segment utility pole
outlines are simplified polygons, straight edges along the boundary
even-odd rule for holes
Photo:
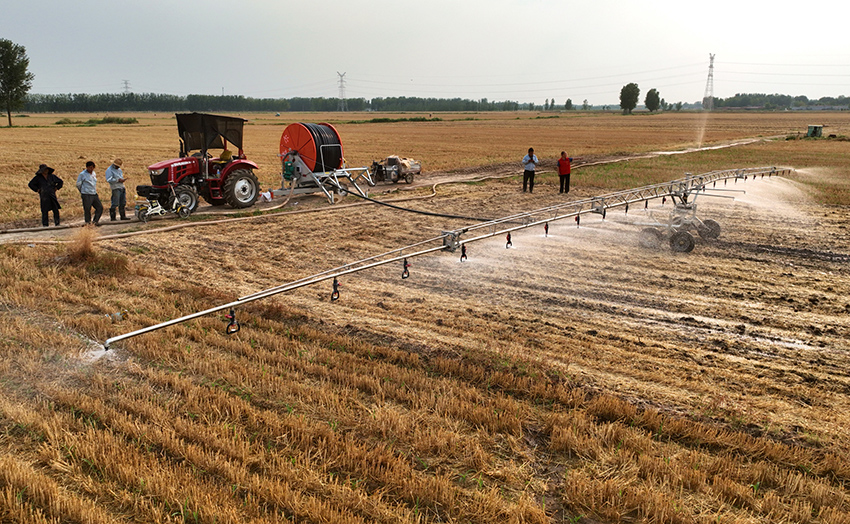
[[[703,102],[703,108],[708,111],[713,111],[713,85],[714,81],[713,72],[713,63],[715,56],[714,54],[710,54],[710,64],[709,69]]]
[[[345,82],[344,78],[346,73],[341,73],[337,72],[339,79],[339,94],[338,111],[342,112],[347,111],[345,96]]]
[[[126,80],[126,79],[122,81],[123,83],[123,90],[124,94],[129,94],[131,91],[130,84],[129,80]]]

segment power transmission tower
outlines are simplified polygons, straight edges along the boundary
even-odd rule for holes
[[[715,56],[714,54],[710,54],[710,63],[708,75],[703,102],[703,108],[708,111],[713,110],[713,85],[714,81],[713,72],[713,63]]]
[[[122,81],[124,86],[123,89],[124,94],[129,94],[131,91],[130,84],[129,80],[126,80],[126,79]]]
[[[345,82],[344,78],[346,73],[341,73],[337,72],[339,79],[339,96],[338,111],[347,111],[345,96]]]

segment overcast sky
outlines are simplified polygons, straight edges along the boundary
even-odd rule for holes
[[[652,87],[668,102],[701,100],[706,88],[710,53],[715,54],[714,95],[723,98],[740,93],[777,93],[813,97],[850,95],[850,44],[847,39],[850,5],[846,0],[811,2],[788,1],[716,0],[710,2],[598,0],[582,1],[554,0],[132,0],[8,0],[0,11],[0,37],[25,46],[35,78],[31,93],[120,93],[128,82],[130,91],[178,94],[238,94],[257,98],[336,97],[339,91],[338,73],[344,73],[347,98],[396,96],[451,97],[543,103],[545,99],[618,105],[620,87],[634,81],[641,88],[640,102]]]

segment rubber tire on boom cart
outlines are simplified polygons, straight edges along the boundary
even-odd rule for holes
[[[689,232],[680,230],[672,234],[669,241],[672,250],[676,252],[690,252],[694,249],[695,241],[693,237]]]
[[[257,178],[250,169],[239,169],[230,173],[227,177],[222,188],[224,197],[228,204],[234,208],[246,208],[252,206],[259,196],[259,183]]]
[[[702,222],[704,227],[699,228],[698,232],[701,238],[709,240],[713,240],[719,238],[721,230],[720,224],[712,219],[707,219]]]
[[[653,227],[649,227],[642,230],[639,235],[639,243],[644,247],[650,249],[656,249],[660,248],[663,236],[661,231]]]

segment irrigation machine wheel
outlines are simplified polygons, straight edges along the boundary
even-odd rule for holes
[[[189,208],[190,213],[195,211],[197,209],[199,202],[199,195],[195,188],[191,186],[183,184],[184,185],[178,185],[175,189],[175,194],[179,205]]]
[[[148,222],[149,218],[148,214],[149,208],[145,206],[141,206],[138,211],[138,215],[140,220],[144,223]]]
[[[693,237],[689,232],[680,230],[672,234],[670,238],[670,245],[672,250],[676,252],[690,252],[694,249],[695,241]]]
[[[191,210],[188,206],[183,205],[179,205],[177,212],[178,216],[182,219],[188,218],[190,215],[192,211]]]
[[[650,249],[657,249],[661,246],[662,234],[657,228],[651,227],[647,227],[640,231],[639,236],[639,242],[642,247]]]
[[[717,239],[720,235],[721,227],[719,223],[711,219],[707,219],[702,222],[703,227],[699,228],[698,232],[701,238],[711,240]]]
[[[236,208],[244,208],[252,206],[259,196],[259,183],[257,178],[250,169],[239,169],[230,173],[225,180],[223,187],[224,198],[231,207]]]

